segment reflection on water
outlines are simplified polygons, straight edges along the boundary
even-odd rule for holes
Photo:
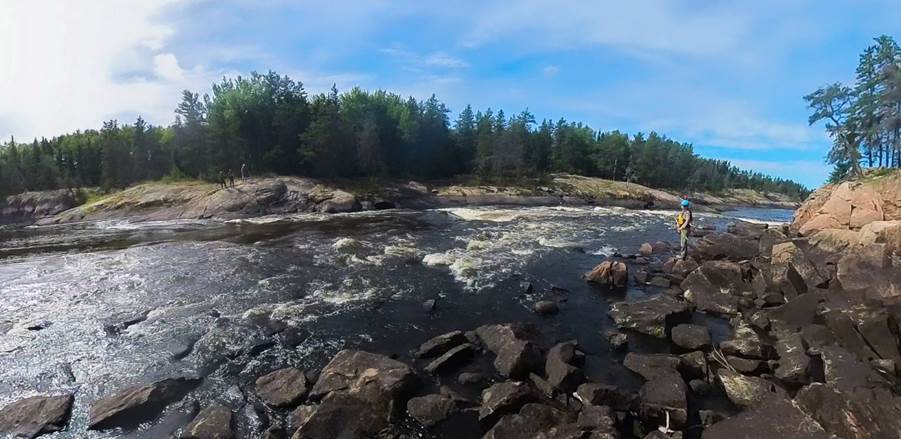
[[[133,223],[120,221],[0,230],[0,404],[39,392],[75,392],[76,400],[69,429],[59,437],[116,437],[118,432],[85,432],[89,403],[123,386],[176,374],[195,374],[207,377],[193,396],[203,405],[216,400],[237,410],[257,375],[289,365],[316,370],[342,347],[357,347],[396,355],[404,362],[415,363],[407,353],[421,342],[438,333],[506,321],[530,321],[541,325],[550,338],[579,340],[588,354],[587,373],[595,380],[636,386],[633,376],[610,364],[613,358],[598,333],[609,325],[606,296],[581,281],[581,274],[593,267],[605,254],[634,252],[641,243],[676,239],[672,223],[676,212],[594,208],[482,208],[417,211],[390,211],[351,214],[278,216],[228,222],[188,221]],[[562,302],[560,315],[546,320],[531,313],[532,302],[549,297]],[[784,218],[783,212],[747,210],[728,215],[769,220]],[[729,218],[698,214],[698,223],[723,224]],[[422,301],[438,299],[436,313],[423,313]],[[535,291],[527,295],[519,287],[521,281],[533,282]],[[157,432],[168,424],[142,426]]]

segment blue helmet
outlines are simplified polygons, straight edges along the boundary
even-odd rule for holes
[[[681,206],[684,207],[688,207],[690,206],[690,202],[688,200],[684,199],[681,202]]]

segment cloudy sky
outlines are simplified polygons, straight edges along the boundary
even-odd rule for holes
[[[477,108],[501,108],[509,113],[528,108],[539,118],[580,120],[598,129],[617,129],[632,132],[656,130],[676,139],[691,142],[700,154],[816,186],[823,181],[829,169],[822,161],[828,143],[819,127],[807,127],[807,113],[801,96],[825,83],[852,80],[859,52],[879,33],[898,37],[901,30],[901,4],[897,0],[615,1],[598,0],[448,1],[435,2],[395,0],[263,1],[94,0],[24,1],[10,0],[0,3],[0,140],[15,137],[20,141],[98,126],[110,118],[131,122],[138,114],[155,124],[169,124],[174,118],[173,110],[184,88],[202,92],[221,76],[273,69],[303,82],[308,90],[318,93],[335,84],[344,91],[353,86],[387,89],[424,99],[434,92],[456,112],[468,103]]]

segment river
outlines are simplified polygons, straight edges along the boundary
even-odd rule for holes
[[[50,437],[163,437],[186,421],[174,416],[143,424],[133,431],[85,431],[90,403],[123,387],[177,374],[205,376],[204,383],[189,396],[204,405],[215,400],[236,410],[253,397],[253,380],[266,372],[289,365],[317,371],[340,349],[353,347],[396,356],[402,361],[416,365],[409,352],[429,337],[455,329],[473,329],[481,324],[514,321],[533,321],[558,340],[577,339],[587,354],[586,372],[592,380],[637,387],[637,379],[614,362],[622,358],[608,350],[600,333],[611,324],[606,314],[609,298],[580,278],[606,255],[634,253],[642,242],[677,241],[672,225],[676,212],[597,208],[544,207],[522,208],[484,207],[415,211],[395,210],[349,214],[277,216],[227,222],[195,221],[145,222],[112,221],[41,227],[4,227],[0,236],[0,405],[33,394],[76,393],[69,428]],[[736,218],[779,223],[790,211],[742,209],[720,215],[696,214],[698,225],[722,226]],[[565,300],[558,316],[543,318],[531,312],[532,303],[547,296]],[[659,350],[652,340],[640,340],[630,350]],[[716,337],[729,329],[723,322],[709,321]],[[436,299],[435,312],[425,312],[423,301]],[[520,283],[531,282],[535,292],[525,294]],[[643,290],[629,289],[625,296],[646,294]],[[251,353],[233,354],[250,343]]]

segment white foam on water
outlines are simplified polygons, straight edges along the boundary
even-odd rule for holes
[[[438,210],[446,212],[460,219],[467,221],[507,222],[509,222],[519,218],[522,214],[520,211],[505,209],[473,208],[447,208]]]

